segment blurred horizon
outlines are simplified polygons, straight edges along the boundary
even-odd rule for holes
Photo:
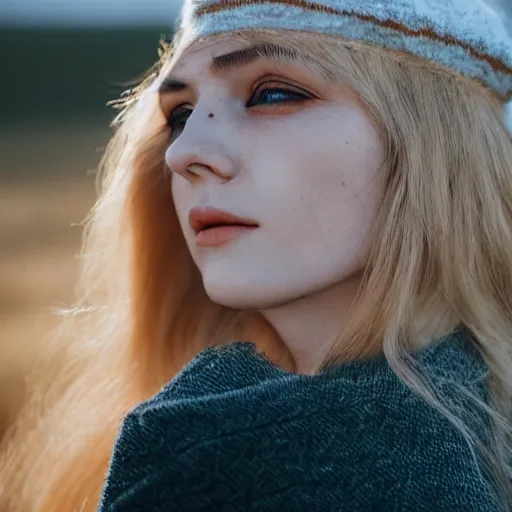
[[[69,177],[82,169],[84,173],[93,166],[102,154],[97,149],[104,146],[111,132],[109,125],[118,112],[106,104],[111,100],[117,99],[123,91],[133,86],[157,60],[160,39],[170,37],[172,33],[168,27],[148,27],[82,28],[12,28],[0,30],[0,56],[8,80],[0,81],[0,95],[5,99],[0,118],[0,179],[12,182],[33,179],[35,169],[39,177],[60,176],[64,169]],[[99,141],[90,148],[91,139]],[[82,143],[80,133],[87,135]]]
[[[83,221],[96,199],[95,176],[99,161],[112,134],[110,123],[118,112],[106,104],[138,80],[158,59],[159,40],[172,35],[171,16],[164,16],[158,24],[154,21],[136,26],[130,24],[67,26],[13,26],[0,28],[0,53],[4,80],[0,81],[0,95],[3,99],[0,121],[0,438],[15,417],[24,399],[24,365],[38,360],[44,352],[47,335],[57,324],[56,309],[69,307],[75,300],[74,288],[79,269]]]

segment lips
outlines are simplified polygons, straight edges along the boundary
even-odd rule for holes
[[[223,226],[237,226],[258,227],[258,224],[250,219],[242,218],[225,211],[213,208],[193,208],[189,213],[189,224],[196,233],[196,234],[207,229]]]
[[[196,234],[195,242],[197,247],[207,248],[211,248],[223,246],[232,242],[240,237],[245,236],[257,229],[259,225],[250,219],[242,218],[228,212],[212,208],[193,208],[189,214],[189,223]]]

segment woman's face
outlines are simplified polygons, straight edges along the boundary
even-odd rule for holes
[[[162,74],[160,81],[160,104],[172,130],[172,141],[166,153],[166,163],[172,171],[172,193],[178,218],[191,255],[201,273],[206,291],[214,302],[235,308],[261,310],[282,305],[340,283],[360,273],[368,249],[370,229],[383,194],[385,177],[380,170],[383,158],[383,149],[380,136],[355,93],[345,85],[327,80],[308,63],[296,61],[293,53],[267,44],[257,48],[225,38],[192,46],[179,60],[169,74]],[[197,232],[200,226],[218,223],[223,219],[202,215],[207,208],[219,209],[257,225],[252,227],[223,227]]]

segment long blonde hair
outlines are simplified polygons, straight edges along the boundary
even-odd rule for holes
[[[379,215],[361,289],[347,324],[325,363],[356,357],[360,348],[374,344],[381,346],[392,368],[405,382],[443,412],[472,444],[476,435],[436,398],[405,355],[423,324],[466,325],[489,368],[491,397],[488,404],[480,403],[492,419],[494,441],[485,456],[499,486],[506,511],[512,499],[510,484],[512,389],[512,141],[502,122],[503,102],[477,83],[399,53],[385,51],[334,37],[289,32],[285,42],[299,54],[320,60],[332,79],[349,80],[382,131],[386,147],[387,188]],[[174,210],[163,156],[171,138],[164,120],[147,99],[147,90],[161,70],[180,55],[164,44],[159,61],[141,84],[118,102],[122,112],[116,119],[117,130],[101,163],[99,198],[85,222],[81,280],[76,304],[65,313],[60,330],[48,346],[48,360],[62,360],[59,375],[45,375],[46,362],[41,362],[30,375],[31,399],[2,445],[0,509],[11,512],[94,511],[117,430],[124,414],[140,401],[151,396],[203,348],[235,339],[251,339],[277,363],[293,370],[293,361],[283,343],[257,313],[235,311],[215,304],[206,296],[199,274],[189,255]],[[282,44],[283,32],[264,30],[236,33],[241,42],[265,41]]]

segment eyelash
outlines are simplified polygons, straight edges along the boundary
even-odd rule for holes
[[[267,82],[260,85],[251,96],[246,105],[246,108],[263,105],[256,102],[261,99],[264,94],[273,95],[278,95],[282,98],[285,97],[285,99],[266,103],[266,105],[273,105],[285,103],[303,103],[313,98],[304,92],[287,88],[282,84],[277,83],[273,86],[268,86],[273,82]],[[183,131],[186,121],[193,111],[188,105],[181,105],[174,110],[169,117],[167,124],[171,129],[174,139]]]

